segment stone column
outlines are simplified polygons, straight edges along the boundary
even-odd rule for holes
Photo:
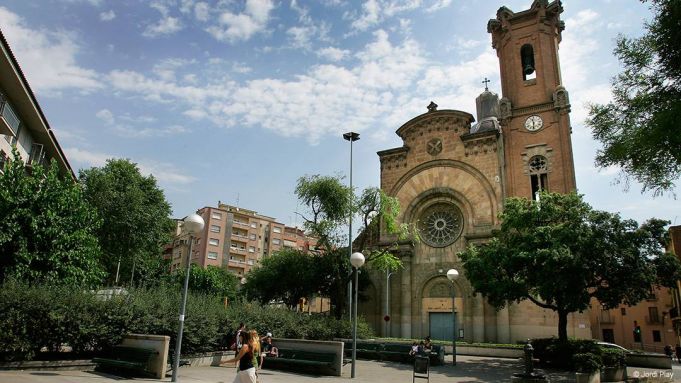
[[[400,317],[401,327],[401,338],[411,338],[411,332],[412,310],[411,304],[412,300],[411,271],[411,257],[409,256],[402,257],[403,268],[401,272],[401,284],[400,286],[401,290],[400,294],[401,300],[400,309],[401,319]]]
[[[509,308],[508,305],[503,308],[497,312],[496,316],[497,328],[497,343],[511,343],[510,324]]]
[[[473,307],[473,340],[476,342],[484,342],[485,325],[484,310],[484,303],[482,295],[478,293],[474,295],[472,299]]]

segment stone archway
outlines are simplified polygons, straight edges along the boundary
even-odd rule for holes
[[[452,284],[447,278],[443,269],[439,269],[428,275],[422,284],[415,299],[417,309],[415,313],[420,318],[415,329],[415,335],[422,337],[429,335],[434,339],[451,340],[455,329],[457,336],[457,340],[466,339],[468,333],[470,310],[469,290],[463,281],[457,280]],[[452,315],[452,293],[455,297],[455,321]]]

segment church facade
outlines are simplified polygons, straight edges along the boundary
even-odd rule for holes
[[[560,18],[562,7],[560,1],[535,0],[529,9],[516,13],[503,6],[487,26],[499,58],[502,98],[486,89],[476,100],[477,116],[459,110],[439,110],[436,104],[429,105],[428,111],[403,124],[396,133],[403,141],[403,146],[378,152],[381,166],[381,189],[399,200],[401,207],[400,222],[413,224],[419,229],[420,241],[401,243],[396,253],[405,267],[391,275],[373,275],[368,300],[358,307],[380,335],[393,337],[449,339],[456,333],[458,339],[473,342],[513,342],[533,337],[557,335],[557,314],[528,302],[509,305],[497,312],[480,294],[475,293],[463,274],[463,266],[457,254],[472,243],[483,243],[491,238],[492,232],[500,223],[498,218],[505,198],[513,196],[532,198],[540,190],[565,193],[576,189],[571,145],[568,94],[561,81],[558,50],[564,25]],[[591,338],[588,313],[569,315],[568,336]],[[382,231],[378,245],[395,244],[395,240]],[[446,277],[447,270],[454,268],[461,276],[452,284]]]

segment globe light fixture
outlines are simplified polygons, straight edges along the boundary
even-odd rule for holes
[[[453,327],[452,350],[452,356],[453,360],[452,365],[456,365],[456,324],[455,301],[455,294],[456,290],[454,286],[454,282],[459,276],[459,272],[455,269],[449,269],[446,274],[448,279],[452,284],[452,311]]]

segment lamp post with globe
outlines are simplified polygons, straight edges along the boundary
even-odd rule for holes
[[[357,332],[357,317],[358,295],[358,269],[363,266],[365,262],[365,258],[363,254],[359,252],[356,252],[351,255],[350,260],[353,267],[354,277],[354,281],[353,285],[354,289],[353,321],[353,334],[352,332],[353,340],[352,355],[351,378],[355,378],[356,354]]]
[[[182,299],[179,320],[179,328],[177,338],[173,365],[172,382],[177,382],[177,375],[179,366],[184,323],[189,280],[190,274],[192,250],[193,235],[203,230],[205,224],[203,218],[197,214],[193,213],[183,220],[182,229],[188,235],[189,239],[187,258],[187,267],[182,295]]]
[[[455,269],[451,269],[447,271],[447,277],[452,284],[452,311],[453,327],[452,350],[452,356],[453,360],[452,365],[456,365],[456,324],[455,301],[455,291],[454,282],[459,276],[459,272]]]

